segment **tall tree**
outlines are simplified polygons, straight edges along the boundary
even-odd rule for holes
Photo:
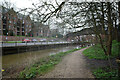
[[[118,37],[120,37],[120,2],[118,2],[118,6],[119,18],[119,22],[118,33]],[[118,62],[118,67],[119,65],[118,70],[118,75],[120,79],[120,46],[119,44],[119,49]],[[120,42],[120,38],[118,38],[118,42]]]

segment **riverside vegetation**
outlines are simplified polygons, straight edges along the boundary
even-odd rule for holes
[[[37,62],[31,66],[27,67],[22,71],[20,73],[18,77],[19,78],[29,78],[27,79],[37,77],[37,75],[43,75],[53,69],[55,65],[59,63],[65,55],[69,54],[75,51],[79,50],[83,48],[86,48],[84,47],[76,49],[75,49],[64,52],[56,53],[58,54],[48,56],[39,60],[39,62]]]
[[[83,54],[89,58],[89,59],[104,60],[108,60],[108,58],[112,59],[117,57],[119,53],[119,48],[118,48],[120,44],[119,42],[118,44],[118,42],[114,40],[112,43],[112,54],[109,56],[105,55],[102,49],[99,44],[97,45],[95,45],[83,51]],[[110,67],[108,66],[104,67],[99,67],[96,69],[95,69],[92,71],[94,76],[97,78],[117,78],[118,76],[118,69],[114,68],[110,69]]]

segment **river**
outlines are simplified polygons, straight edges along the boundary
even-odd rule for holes
[[[31,64],[38,61],[39,59],[44,57],[47,56],[61,52],[63,52],[76,48],[80,47],[76,45],[76,46],[63,47],[48,49],[42,50],[29,52],[19,53],[15,54],[7,55],[2,56],[2,68],[4,69],[16,66],[24,66],[30,64]]]

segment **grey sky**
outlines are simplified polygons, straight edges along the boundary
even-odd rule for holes
[[[13,4],[18,8],[22,8],[31,7],[32,5],[33,0],[0,0],[0,4],[1,3],[5,1],[9,2]],[[34,0],[36,2],[39,0]]]
[[[25,8],[32,7],[32,3],[35,2],[33,3],[37,3],[41,1],[50,1],[54,3],[56,1],[54,0],[0,0],[0,3],[4,2],[2,1],[7,1],[12,3],[15,4],[16,7],[19,8]],[[76,2],[85,1],[120,1],[118,0],[69,0],[72,1],[78,1]],[[56,0],[60,2],[64,0]]]
[[[39,3],[40,5],[40,2],[45,1],[49,2],[55,5],[53,6],[56,6],[55,0],[0,0],[0,4],[5,1],[9,2],[13,4],[18,8],[23,8],[21,9],[25,8],[29,8],[33,7],[32,4],[32,3],[36,3],[34,4]],[[83,2],[88,1],[106,1],[104,0],[68,0],[70,1],[74,1],[78,2],[85,1]],[[65,0],[57,0],[59,4],[60,3]],[[51,24],[51,27],[54,27],[56,26],[53,24]],[[120,1],[118,0],[111,0],[112,1]],[[111,1],[109,0],[107,0],[107,1]],[[58,21],[59,21],[59,20],[58,19]],[[53,26],[53,25],[54,25],[54,26]]]

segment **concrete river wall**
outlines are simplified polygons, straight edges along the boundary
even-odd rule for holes
[[[55,48],[58,47],[63,47],[61,46],[65,47],[63,46],[77,45],[75,44],[79,45],[80,44],[81,46],[81,43],[64,43],[62,44],[50,44],[38,45],[34,45],[20,46],[13,46],[9,47],[11,46],[7,47],[2,47],[2,55],[12,54],[25,52],[34,51],[45,49]]]

